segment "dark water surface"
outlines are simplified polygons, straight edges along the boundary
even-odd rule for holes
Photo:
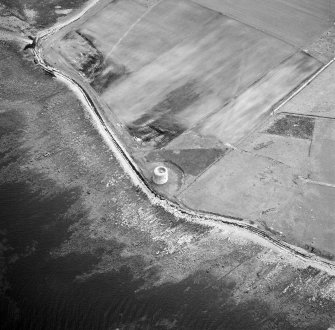
[[[175,284],[164,285],[158,288],[145,291],[135,292],[144,283],[140,280],[134,280],[130,270],[124,267],[118,272],[100,275],[84,281],[76,280],[76,276],[87,271],[97,260],[97,256],[75,254],[60,258],[53,258],[49,253],[67,237],[67,229],[76,219],[67,219],[63,215],[77,197],[78,191],[68,190],[51,197],[41,197],[39,193],[31,192],[28,185],[21,183],[0,185],[0,222],[2,237],[7,240],[3,244],[10,248],[4,252],[6,271],[5,276],[9,288],[1,301],[2,316],[5,316],[2,329],[108,329],[167,329],[171,328],[182,329],[257,329],[250,315],[250,306],[242,306],[229,309],[229,304],[220,310],[220,306],[214,304],[217,300],[217,291],[213,288],[207,287],[206,276],[202,274]],[[223,305],[227,305],[228,301],[222,301]],[[227,286],[227,298],[230,290]],[[225,314],[230,310],[229,316]]]
[[[74,9],[78,8],[87,2],[89,0],[1,0],[0,3],[9,8],[15,16],[23,20],[27,20],[27,10],[32,10],[34,13],[34,22],[35,27],[40,28],[44,28],[51,25],[55,23],[59,17],[64,16],[64,14],[60,15],[55,11],[56,7],[63,9]]]
[[[234,282],[217,281],[208,271],[200,269],[176,282],[142,288],[148,278],[159,279],[155,261],[144,262],[139,255],[128,259],[120,254],[124,246],[123,237],[106,239],[92,239],[83,228],[89,221],[89,208],[83,203],[84,197],[91,193],[85,185],[91,185],[90,189],[96,189],[92,195],[99,195],[99,179],[106,169],[98,167],[106,157],[108,161],[109,171],[115,174],[116,191],[121,190],[115,202],[122,210],[126,200],[136,200],[137,205],[156,212],[158,221],[180,227],[180,223],[162,210],[156,211],[154,206],[148,206],[148,199],[129,184],[129,179],[118,179],[119,165],[110,162],[101,140],[76,100],[68,97],[62,101],[65,91],[49,76],[45,75],[30,62],[22,58],[16,47],[3,43],[0,51],[5,61],[0,62],[1,75],[0,127],[0,295],[1,329],[258,329],[265,324],[279,324],[281,329],[290,329],[284,317],[271,313],[266,305],[258,301],[236,304],[231,298]],[[72,169],[80,160],[86,150],[97,150],[94,166],[91,172],[80,167],[72,174],[67,185],[54,180],[56,170],[39,160],[54,156],[52,164],[61,159],[58,171],[63,178],[68,176]],[[87,277],[82,275],[90,272],[105,255],[115,258],[116,265],[122,259],[127,260],[115,269],[111,261],[111,270],[103,270]],[[62,140],[67,134],[71,137],[70,142],[79,138],[84,139],[82,153]],[[67,243],[89,246],[69,249],[65,254],[56,254],[57,249]],[[125,215],[121,212],[112,211],[107,221],[123,222]],[[150,240],[142,240],[141,249],[150,251],[156,243]],[[186,225],[190,234],[202,235],[206,230]],[[124,229],[124,238],[131,229]],[[66,123],[70,123],[70,129],[66,128]],[[48,152],[42,150],[46,145]]]
[[[334,307],[332,302],[317,298],[311,303],[309,291],[302,289],[297,293],[283,290],[291,283],[306,278],[313,281],[314,270],[298,271],[286,266],[280,276],[275,274],[267,283],[266,276],[276,268],[276,261],[263,263],[257,255],[263,253],[263,248],[257,245],[236,245],[217,235],[210,236],[208,227],[185,223],[151,204],[141,192],[134,187],[90,121],[89,117],[73,93],[33,64],[31,55],[24,53],[16,45],[0,42],[0,315],[0,330],[33,329],[220,329],[326,329],[331,324]],[[28,7],[40,6],[38,26],[54,22],[55,16],[51,15],[50,22],[44,23],[49,2],[15,0],[2,2],[22,9],[27,2]],[[165,256],[159,254],[170,242],[175,251]],[[192,237],[192,243],[180,244],[177,240]],[[172,236],[163,236],[168,231],[174,232]],[[250,286],[242,287],[251,277]],[[81,0],[67,2],[80,5]],[[66,6],[64,0],[56,2]],[[288,315],[291,308],[293,316]]]

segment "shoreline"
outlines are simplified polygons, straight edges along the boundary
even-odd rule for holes
[[[131,179],[134,185],[139,187],[153,205],[158,205],[164,208],[168,212],[193,223],[213,226],[221,228],[222,225],[234,226],[236,228],[246,231],[252,241],[258,241],[263,245],[272,247],[288,253],[300,259],[304,260],[307,264],[327,271],[331,273],[335,274],[335,262],[308,252],[302,248],[278,239],[264,230],[256,226],[237,219],[225,217],[221,215],[195,211],[167,199],[150,187],[150,184],[142,175],[135,162],[126,150],[122,143],[113,130],[108,124],[99,111],[94,101],[81,85],[81,84],[56,68],[52,67],[43,60],[43,51],[40,45],[43,40],[56,33],[70,24],[78,20],[97,4],[100,0],[94,0],[73,18],[66,22],[52,27],[40,32],[36,38],[36,45],[34,49],[34,55],[39,65],[46,71],[52,74],[74,91],[90,114],[99,132],[104,138],[109,147],[113,152],[126,173]],[[320,70],[291,97],[293,97],[314,80],[331,63],[328,63]],[[277,107],[277,109],[287,102],[286,98],[282,104]]]
[[[1,151],[4,156],[1,162],[2,218],[1,236],[3,245],[0,253],[2,257],[2,293],[4,298],[2,328],[7,329],[38,328],[60,328],[105,329],[109,328],[164,329],[171,328],[200,329],[209,328],[246,329],[327,329],[334,324],[335,281],[328,269],[310,266],[304,259],[277,247],[247,230],[232,225],[203,219],[198,226],[196,217],[189,221],[165,211],[163,207],[155,206],[139,187],[133,184],[107,143],[111,139],[92,109],[83,106],[85,100],[80,91],[48,73],[33,62],[32,47],[24,52],[21,44],[4,41],[1,82],[3,87],[1,121]]]

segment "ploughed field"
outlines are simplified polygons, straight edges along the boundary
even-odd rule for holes
[[[114,121],[114,114],[135,141],[135,149],[152,150],[168,146],[171,142],[182,145],[191,133],[190,144],[196,146],[205,143],[206,149],[214,145],[235,144],[247,134],[271,111],[272,107],[319,68],[321,63],[295,46],[243,23],[191,1],[168,0],[150,2],[131,0],[113,1],[101,10],[86,19],[72,31],[66,34],[58,46],[58,51],[69,65],[81,72],[101,96],[108,109],[104,115]],[[220,11],[224,12],[226,1],[220,1]]]
[[[333,24],[335,5],[333,1],[325,0],[251,0],[194,0],[196,3],[235,18],[240,21],[281,39],[296,46],[305,47],[314,39],[318,37]]]
[[[314,46],[333,24],[334,5],[330,1],[290,0],[215,0],[211,1],[161,0],[121,0],[107,1],[97,10],[92,10],[81,19],[54,36],[44,52],[48,62],[78,79],[99,99],[101,113],[107,124],[117,131],[128,150],[140,167],[145,177],[150,181],[153,168],[159,164],[165,164],[170,170],[170,182],[163,187],[156,187],[161,193],[191,207],[255,223],[285,238],[285,234],[293,232],[290,224],[275,226],[283,221],[279,217],[274,224],[271,212],[285,208],[291,195],[298,193],[293,179],[309,172],[300,165],[293,168],[290,164],[279,165],[281,152],[260,155],[256,150],[267,148],[268,144],[255,150],[250,147],[259,132],[268,132],[269,116],[277,106],[330,60],[329,56],[315,51]],[[292,146],[302,140],[307,145],[313,138],[313,129],[305,136],[287,135]],[[289,130],[306,124],[299,116],[285,116]],[[320,243],[319,250],[324,254],[335,252],[335,246]],[[287,241],[306,246],[301,233]],[[257,184],[265,180],[260,173],[269,170],[267,185]],[[216,175],[222,173],[220,181],[216,183]],[[244,180],[245,173],[251,177]],[[253,197],[245,199],[246,193]]]
[[[318,69],[322,65],[317,60],[299,50],[299,45],[293,45],[215,11],[199,5],[191,1],[168,0],[155,2],[147,6],[145,1],[122,0],[113,2],[87,19],[73,31],[69,32],[61,42],[59,51],[65,59],[88,79],[110,109],[127,128],[130,135],[138,141],[139,148],[152,149],[164,147],[176,138],[190,131],[196,133],[200,139],[209,138],[220,144],[237,142],[257,125],[260,119],[270,111],[271,107]],[[224,12],[225,5],[221,4],[220,10]]]

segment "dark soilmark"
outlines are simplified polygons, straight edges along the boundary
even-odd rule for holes
[[[36,46],[36,39],[34,37],[30,36],[27,37],[31,40],[31,43],[29,43],[26,45],[25,46],[23,49],[23,50],[34,49]]]
[[[256,150],[260,150],[264,148],[266,148],[274,143],[273,141],[266,141],[268,142],[261,143],[257,145],[252,149]]]
[[[53,72],[49,71],[46,71],[45,69],[44,74],[51,77],[55,77],[55,75]]]
[[[80,44],[81,46],[85,45],[85,53],[83,50],[80,58],[77,58],[76,65],[73,66],[84,74],[89,81],[93,81],[94,79],[102,69],[103,61],[103,56],[101,52],[96,49],[93,43],[87,36],[77,31],[75,32],[70,32],[66,35],[65,35],[64,39],[71,40],[75,44]]]
[[[125,66],[116,64],[117,63],[109,61],[110,63],[107,65],[105,65],[99,70],[91,83],[91,86],[100,94],[101,94],[113,83],[119,79],[127,75],[128,74]],[[108,71],[104,73],[104,67],[108,67]]]
[[[216,161],[216,160],[224,155],[227,149],[186,149],[184,150],[163,150],[151,153],[146,157],[149,162],[161,161],[164,162],[170,162],[181,168],[184,173],[196,176],[203,172],[206,168]]]
[[[96,47],[94,43],[94,39],[87,35],[77,30],[76,33],[69,33],[63,38],[68,39],[73,39],[73,44],[79,41],[75,39],[81,38],[79,42],[86,44],[85,53],[82,53],[82,57],[77,61],[78,65],[78,70],[83,73],[90,83],[93,88],[100,94],[111,84],[122,77],[127,74],[126,66],[118,64],[110,59],[106,60],[103,55]]]
[[[161,148],[165,146],[169,143],[175,138],[184,132],[186,128],[172,118],[168,120],[161,118],[159,119],[147,124],[146,126],[138,126],[136,127],[132,126],[128,128],[129,133],[133,136],[140,139],[144,144],[150,143],[156,148]]]
[[[308,251],[316,255],[329,260],[335,260],[335,256],[333,254],[314,247],[311,245],[305,245],[304,248]]]
[[[165,95],[165,99],[155,106],[145,114],[128,126],[128,130],[132,136],[139,138],[145,143],[149,142],[157,148],[163,147],[176,137],[183,133],[186,129],[179,121],[174,118],[174,116],[180,113],[197,100],[200,96],[196,91],[196,82],[189,82]]]
[[[311,139],[313,135],[314,127],[315,123],[315,119],[310,117],[306,117],[293,115],[285,115],[283,118],[277,119],[275,123],[265,132],[267,133],[277,135],[292,137],[304,139]]]

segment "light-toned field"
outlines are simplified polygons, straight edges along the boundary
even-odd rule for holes
[[[219,111],[211,116],[196,129],[202,135],[209,136],[213,136],[225,143],[235,144],[254,129],[269,113],[273,105],[282,99],[302,81],[309,77],[311,73],[319,68],[320,64],[312,58],[302,53],[297,53],[271,71],[262,79],[242,93]]]
[[[223,108],[225,104],[245,90],[283,60],[290,56],[294,49],[280,41],[248,28],[235,21],[223,17],[219,17],[203,27],[202,31],[184,41],[165,53],[156,60],[119,83],[110,86],[102,95],[105,101],[123,122],[139,131],[144,127],[151,125],[153,130],[166,131],[166,121],[174,122],[183,131],[192,127],[214,111]],[[293,73],[288,69],[288,76]]]
[[[240,21],[252,26],[300,47],[305,47],[326,30],[332,26],[334,22],[335,10],[335,4],[333,0],[243,0],[192,0],[203,6],[233,17]]]
[[[334,149],[334,142],[317,133],[321,121],[292,113],[281,117],[268,117],[274,108],[326,64],[301,49],[307,49],[330,25],[326,2],[296,1],[209,1],[165,0],[152,2],[149,6],[142,0],[121,0],[108,3],[103,9],[87,16],[66,31],[52,49],[57,51],[52,59],[71,75],[84,79],[83,84],[98,102],[103,119],[117,132],[147,180],[151,183],[153,167],[164,164],[169,170],[169,182],[162,187],[154,186],[160,193],[193,209],[217,213],[254,223],[287,241],[314,250],[324,256],[334,253],[333,236],[327,237],[327,229],[333,222],[334,209],[331,205],[334,177],[331,167],[332,159],[327,156]],[[315,220],[316,216],[320,222],[320,231]],[[323,61],[329,55],[317,57]],[[309,212],[310,204],[315,211]]]
[[[181,1],[173,0],[157,1],[148,6],[138,0],[123,0],[110,3],[103,9],[87,19],[77,28],[78,38],[67,36],[61,44],[60,53],[77,69],[84,71],[114,115],[112,117],[108,111],[104,114],[111,120],[115,114],[128,131],[139,143],[139,147],[145,150],[164,147],[177,137],[193,128],[204,137],[215,137],[219,143],[236,142],[257,125],[275,104],[319,68],[321,64],[313,58],[298,52],[298,48],[268,34],[191,1]],[[87,54],[82,49],[86,42]]]
[[[79,29],[80,32],[88,36],[99,50],[103,53],[107,61],[110,59],[118,63],[120,62],[127,67],[128,71],[133,72],[138,70],[145,65],[149,63],[185,39],[188,35],[197,33],[207,22],[220,15],[212,11],[203,9],[199,6],[190,2],[183,0],[172,0],[159,2],[151,7],[147,7],[135,0],[122,0],[113,2],[103,10],[87,20]]]

